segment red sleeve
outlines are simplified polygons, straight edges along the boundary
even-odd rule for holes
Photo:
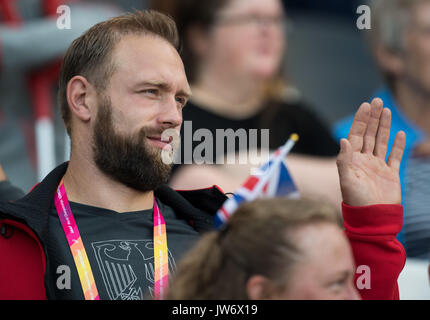
[[[370,273],[370,288],[359,288],[357,279],[362,276],[361,272],[355,275],[355,283],[359,292],[363,300],[399,300],[399,293],[397,279],[404,266],[406,259],[406,253],[401,243],[396,240],[396,236],[400,231],[402,227],[403,215],[403,207],[400,205],[377,205],[361,207],[355,207],[349,206],[343,203],[342,208],[345,230],[347,236],[351,245],[355,261],[357,267],[364,265],[369,267]]]

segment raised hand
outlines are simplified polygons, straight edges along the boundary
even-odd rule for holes
[[[363,103],[360,107],[355,116],[347,139],[340,140],[341,148],[337,161],[341,190],[344,203],[353,206],[364,206],[378,204],[401,204],[401,188],[399,174],[400,165],[405,145],[406,137],[403,131],[397,133],[392,149],[387,161],[385,161],[390,133],[391,121],[391,111],[387,108],[383,108],[383,103],[381,99],[377,98],[370,103]]]

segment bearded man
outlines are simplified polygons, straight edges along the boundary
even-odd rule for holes
[[[212,228],[212,215],[227,197],[215,187],[200,191],[177,193],[165,185],[170,173],[169,158],[174,156],[175,142],[182,123],[182,110],[191,94],[182,62],[177,50],[179,41],[174,21],[162,14],[150,11],[120,16],[97,24],[72,43],[64,58],[60,77],[59,100],[66,128],[71,138],[71,161],[56,168],[26,197],[4,210],[16,217],[22,218],[41,240],[46,258],[45,283],[47,299],[137,299],[162,297],[168,282],[168,273],[173,274],[177,260],[199,239],[199,233]],[[174,133],[164,139],[163,132]],[[23,275],[29,284],[28,275]]]

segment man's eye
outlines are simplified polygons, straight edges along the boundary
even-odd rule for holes
[[[158,94],[158,90],[156,89],[146,89],[139,92],[152,95],[156,95]]]
[[[186,102],[187,102],[185,98],[179,97],[177,97],[176,100],[179,104],[181,104],[182,107],[185,106]]]

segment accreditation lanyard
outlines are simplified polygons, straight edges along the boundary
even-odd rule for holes
[[[89,261],[83,243],[82,239],[72,212],[70,206],[63,180],[61,180],[54,197],[54,201],[61,224],[69,245],[78,273],[85,299],[88,300],[100,300],[96,285]],[[153,232],[154,254],[154,267],[155,271],[154,280],[154,297],[158,300],[164,299],[167,292],[168,280],[168,255],[166,231],[166,225],[160,210],[154,196],[154,219]]]

